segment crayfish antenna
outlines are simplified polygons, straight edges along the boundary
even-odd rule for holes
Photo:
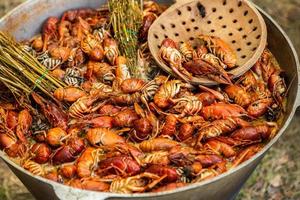
[[[232,83],[230,79],[225,77],[224,75],[219,76],[212,74],[207,74],[207,77],[217,82],[218,83],[228,85],[232,85]]]
[[[203,140],[204,135],[200,134],[199,134],[197,138],[197,140],[195,144],[194,143],[194,147],[199,149],[203,147],[202,143],[201,142],[202,138]]]
[[[256,120],[257,118],[252,116],[248,114],[245,114],[240,117],[244,117],[243,116],[251,120]]]
[[[118,131],[117,129],[116,134],[121,135],[125,132],[127,132],[131,130],[130,128],[124,128],[119,130]]]
[[[217,91],[202,85],[199,85],[199,87],[200,89],[210,93],[212,94],[216,97],[221,101],[224,101],[225,97],[221,93]]]
[[[137,114],[144,118],[146,117],[146,115],[144,111],[141,106],[137,103],[135,101],[134,105],[134,109]]]
[[[150,105],[150,108],[151,106],[150,111],[152,107],[152,109],[155,109],[153,110],[159,114],[168,115],[170,114],[163,111],[159,108],[153,103],[152,102],[148,105]]]

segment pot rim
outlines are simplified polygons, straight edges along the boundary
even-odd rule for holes
[[[259,152],[253,156],[253,157],[234,168],[211,179],[207,180],[197,183],[190,184],[179,188],[168,191],[153,193],[144,193],[124,194],[105,192],[98,192],[79,189],[75,188],[59,183],[55,182],[39,176],[34,175],[29,172],[23,168],[19,165],[15,163],[2,151],[0,151],[0,157],[7,163],[23,173],[24,173],[41,181],[51,185],[54,189],[60,187],[58,188],[63,188],[68,191],[73,190],[91,194],[96,195],[100,195],[104,198],[118,198],[116,197],[128,198],[156,197],[163,196],[170,194],[173,194],[190,190],[213,183],[234,173],[235,173],[251,163],[255,160],[261,157],[275,144],[282,135],[290,123],[291,120],[294,116],[297,107],[300,106],[300,85],[299,81],[300,77],[299,61],[297,53],[291,41],[285,32],[277,22],[268,14],[258,6],[254,4],[257,9],[264,17],[269,19],[272,23],[280,32],[284,37],[290,48],[293,54],[293,56],[296,62],[297,72],[297,80],[298,88],[295,101],[292,109],[287,118],[285,122],[275,137]],[[0,20],[0,24],[5,23],[10,16],[22,10],[23,7],[30,7],[30,5],[38,4],[39,0],[28,0],[15,8],[9,12],[3,17]]]

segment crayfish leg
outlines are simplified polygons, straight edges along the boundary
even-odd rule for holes
[[[204,146],[202,144],[201,142],[204,136],[203,134],[199,134],[197,138],[197,140],[195,144],[195,148],[199,148],[199,149]]]
[[[224,101],[225,98],[224,95],[217,91],[202,85],[199,85],[199,88],[214,95],[216,97],[221,101]]]
[[[177,75],[183,80],[188,83],[189,83],[192,77],[189,73],[187,76],[189,77],[187,78],[185,74],[181,73],[175,66],[171,65],[171,68],[176,74]]]
[[[165,174],[165,175],[156,180],[155,180],[147,185],[146,188],[147,186],[147,190],[151,190],[153,188],[158,184],[169,175]]]

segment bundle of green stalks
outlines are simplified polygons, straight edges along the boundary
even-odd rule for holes
[[[48,71],[47,68],[37,61],[31,54],[27,52],[22,48],[21,44],[17,43],[11,36],[5,33],[0,31],[0,81],[10,90],[17,100],[21,97],[26,96],[28,97],[31,93],[38,91],[47,96],[53,98],[53,92],[58,88],[67,86],[63,82],[51,76]]]
[[[138,66],[138,33],[142,23],[143,13],[142,15],[143,0],[109,0],[108,2],[109,10],[111,14],[110,19],[110,23],[113,28],[115,36],[119,44],[120,53],[128,59],[128,65],[131,75],[138,78],[142,78],[144,76],[142,68],[144,66]]]

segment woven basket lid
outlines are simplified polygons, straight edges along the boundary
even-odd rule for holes
[[[196,38],[201,34],[206,35],[217,36],[226,42],[237,53],[237,67],[228,71],[234,78],[240,76],[250,69],[260,57],[266,45],[267,39],[267,31],[265,22],[259,12],[252,3],[246,0],[179,0],[169,8],[154,22],[149,31],[148,40],[150,51],[157,62],[166,72],[173,74],[172,69],[159,59],[158,51],[162,42],[165,38],[169,38],[178,43],[189,41],[192,45],[196,45]],[[193,77],[190,83],[209,85],[214,85],[218,83],[206,78]]]

